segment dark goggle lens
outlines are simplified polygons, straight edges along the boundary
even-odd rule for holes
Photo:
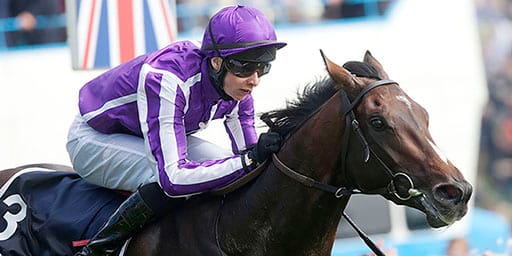
[[[260,77],[266,74],[270,71],[271,65],[270,63],[264,62],[251,62],[241,61],[233,59],[229,59],[225,61],[227,69],[233,74],[238,77],[242,77],[242,78],[251,76],[254,72],[257,72],[259,77]]]

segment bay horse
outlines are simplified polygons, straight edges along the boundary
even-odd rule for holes
[[[362,62],[348,62],[341,66],[332,62],[322,53],[328,76],[306,87],[297,100],[289,101],[286,108],[265,113],[261,117],[269,126],[271,130],[280,133],[285,139],[280,151],[272,156],[259,176],[235,191],[219,196],[205,194],[190,198],[181,206],[165,217],[148,225],[131,239],[124,251],[125,255],[151,256],[158,255],[298,255],[329,255],[334,242],[337,226],[352,193],[378,194],[395,203],[415,208],[425,213],[427,221],[431,227],[438,228],[453,224],[465,215],[472,188],[457,168],[440,153],[429,132],[427,111],[405,93],[397,83],[389,79],[381,64],[367,51]],[[0,172],[0,181],[3,185],[11,175],[25,168],[17,168]]]

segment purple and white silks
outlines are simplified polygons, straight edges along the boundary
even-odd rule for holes
[[[105,134],[122,133],[143,137],[150,166],[158,173],[160,185],[169,196],[181,196],[199,193],[229,184],[244,174],[241,157],[237,155],[222,159],[214,159],[202,162],[187,160],[187,149],[186,136],[193,133],[213,119],[224,118],[224,123],[232,144],[233,153],[239,152],[256,143],[257,138],[254,126],[254,109],[251,94],[239,102],[222,100],[209,79],[207,73],[207,59],[200,51],[197,45],[189,40],[172,44],[156,52],[140,56],[128,62],[110,70],[89,82],[80,90],[79,105],[81,116],[95,130]]]

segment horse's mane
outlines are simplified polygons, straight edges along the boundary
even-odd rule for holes
[[[283,138],[292,131],[296,129],[297,126],[301,124],[320,106],[336,93],[333,80],[328,77],[325,77],[313,83],[307,84],[304,88],[302,92],[297,91],[297,98],[293,100],[287,100],[285,108],[271,111],[262,114],[261,119],[269,126],[271,131],[279,133]]]
[[[278,132],[283,138],[293,131],[306,120],[322,105],[337,92],[337,90],[334,85],[334,81],[329,77],[327,76],[313,83],[307,84],[304,88],[302,92],[297,92],[297,98],[294,100],[288,100],[286,103],[286,107],[282,109],[270,111],[262,114],[260,118],[263,121],[269,126],[271,131]],[[343,67],[353,74],[359,77],[365,77],[377,79],[380,79],[378,72],[374,67],[364,62],[351,61],[344,64]]]

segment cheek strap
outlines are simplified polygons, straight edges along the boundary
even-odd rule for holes
[[[223,82],[225,77],[227,73],[227,69],[225,67],[224,63],[221,63],[221,67],[219,71],[217,71],[212,67],[211,63],[208,63],[208,75],[216,90],[219,94],[223,100],[234,100],[231,96],[227,95],[223,88],[224,86]]]

